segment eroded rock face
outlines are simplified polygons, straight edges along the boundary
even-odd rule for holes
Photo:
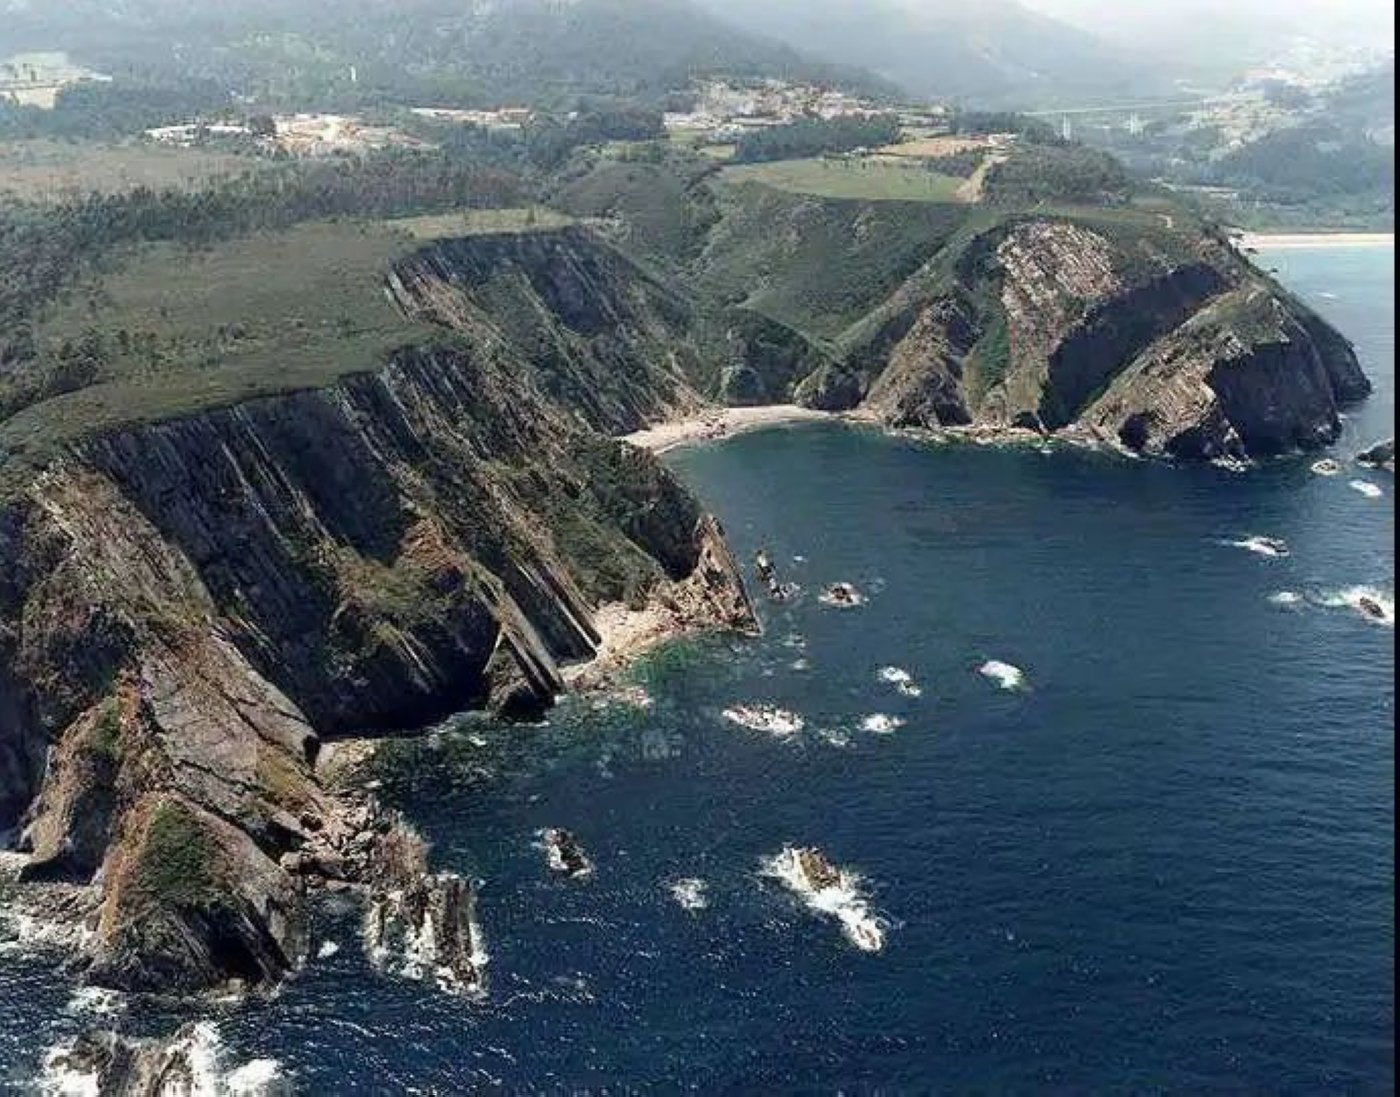
[[[489,705],[511,716],[538,713],[565,686],[560,667],[597,653],[596,611],[606,603],[668,597],[683,625],[753,621],[740,576],[698,504],[654,458],[603,436],[694,399],[683,364],[684,306],[610,248],[569,232],[550,239],[490,238],[434,247],[395,270],[387,289],[405,309],[444,325],[442,345],[402,350],[376,375],[87,439],[36,475],[25,498],[0,508],[0,832],[18,828],[29,878],[98,884],[103,901],[85,957],[90,979],[122,989],[196,990],[231,978],[252,986],[275,982],[305,953],[304,892],[324,879],[378,887],[381,834],[368,840],[316,776],[324,736],[414,730],[456,710]],[[443,938],[470,895],[419,867],[416,882],[396,881],[410,922]]]
[[[1339,434],[1338,407],[1371,391],[1351,346],[1323,321],[1215,240],[1180,238],[1158,245],[1147,234],[1113,240],[1102,231],[1063,221],[1031,218],[972,248],[953,285],[929,299],[919,288],[931,276],[923,274],[902,291],[850,362],[827,375],[859,390],[862,409],[893,426],[934,427],[967,425],[1087,433],[1140,452],[1182,458],[1257,457],[1327,445]]]

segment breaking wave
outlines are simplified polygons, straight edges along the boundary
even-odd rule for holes
[[[1282,539],[1263,536],[1252,535],[1238,540],[1228,540],[1221,543],[1229,546],[1243,549],[1264,556],[1274,558],[1285,557],[1289,555],[1289,549],[1287,545]]]
[[[672,897],[682,909],[689,911],[698,911],[709,907],[708,888],[706,881],[696,878],[683,878],[668,884],[668,889]]]
[[[790,711],[769,705],[738,705],[724,710],[722,714],[725,719],[733,723],[751,730],[760,731],[782,738],[790,737],[802,731],[806,724],[801,716]]]
[[[1349,486],[1354,490],[1368,498],[1380,498],[1384,494],[1382,488],[1372,482],[1360,479],[1354,479],[1349,482]]]
[[[188,1025],[167,1043],[131,1041],[138,1058],[137,1068],[141,1079],[159,1079],[159,1094],[175,1097],[269,1097],[292,1092],[290,1083],[276,1059],[254,1059],[235,1067],[228,1067],[228,1056],[215,1023],[203,1021]],[[104,1064],[91,1052],[101,1041],[73,1041],[51,1047],[46,1054],[37,1087],[40,1093],[54,1097],[97,1097],[112,1080],[103,1078]],[[106,1037],[110,1043],[120,1043],[120,1038]]]
[[[1394,595],[1370,586],[1358,585],[1335,591],[1324,592],[1317,597],[1318,604],[1333,608],[1347,607],[1355,611],[1368,620],[1390,627],[1394,627],[1395,619]]]
[[[997,684],[1001,689],[1010,691],[1022,688],[1025,682],[1024,672],[1019,668],[1011,664],[997,660],[989,660],[981,665],[978,669],[978,673]]]
[[[880,713],[867,716],[863,719],[861,725],[862,730],[877,734],[890,734],[904,726],[906,721],[901,718]]]
[[[911,674],[906,670],[892,666],[881,667],[878,673],[878,677],[881,681],[894,686],[903,695],[916,698],[922,695],[922,689],[914,680]]]
[[[780,882],[799,897],[807,908],[815,913],[836,918],[847,940],[862,951],[877,952],[883,949],[885,942],[885,924],[872,911],[860,888],[861,878],[849,870],[839,869],[836,882],[823,886],[814,886],[801,866],[798,849],[788,846],[778,853],[761,861],[761,873]]]
[[[853,608],[864,604],[866,600],[864,595],[852,584],[845,582],[838,582],[824,589],[818,599],[821,604],[841,608]]]

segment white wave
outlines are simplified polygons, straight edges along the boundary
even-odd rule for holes
[[[1303,596],[1297,592],[1285,590],[1272,593],[1268,597],[1268,601],[1272,604],[1282,606],[1291,606],[1299,604],[1303,601]]]
[[[900,668],[892,666],[881,667],[877,674],[880,681],[893,685],[903,695],[916,698],[922,695],[922,689],[914,680],[909,672]]]
[[[1379,498],[1383,496],[1383,491],[1381,487],[1369,481],[1358,479],[1354,479],[1349,482],[1349,486],[1354,490],[1368,498]]]
[[[786,738],[801,732],[805,726],[805,721],[799,714],[770,705],[739,705],[724,710],[722,714],[724,718],[738,725],[752,730],[765,732],[781,738]]]
[[[35,916],[18,910],[7,910],[0,913],[8,927],[10,940],[0,943],[0,951],[11,949],[22,951],[30,949],[76,951],[85,947],[93,936],[93,930],[80,921],[54,919]]]
[[[801,672],[805,672],[811,668],[811,663],[807,658],[802,657],[795,660],[789,664],[789,668],[794,671]]]
[[[1323,592],[1317,599],[1321,605],[1334,608],[1341,607],[1351,608],[1370,621],[1393,628],[1395,621],[1394,595],[1371,586],[1358,585],[1335,591]]]
[[[891,734],[905,725],[906,721],[901,718],[880,713],[867,716],[863,719],[861,724],[862,730],[877,734]]]
[[[1249,471],[1253,466],[1250,461],[1235,457],[1223,456],[1211,459],[1210,464],[1214,466],[1233,473],[1241,473]]]
[[[707,882],[697,878],[684,878],[675,881],[668,885],[668,890],[676,902],[686,911],[696,911],[705,909],[709,906]]]
[[[216,1025],[208,1021],[199,1021],[187,1026],[163,1046],[144,1041],[132,1042],[145,1055],[156,1053],[156,1065],[165,1067],[169,1076],[158,1092],[169,1097],[267,1097],[289,1091],[288,1081],[276,1059],[255,1059],[230,1069],[227,1063],[228,1056]],[[49,1048],[46,1053],[38,1086],[39,1092],[54,1097],[98,1097],[101,1091],[101,1065],[74,1059],[76,1043],[72,1041]]]
[[[340,945],[336,942],[332,940],[326,940],[320,945],[316,954],[318,959],[327,959],[336,955],[340,950]]]
[[[846,938],[860,950],[877,953],[885,946],[884,923],[871,911],[868,901],[862,893],[860,877],[850,870],[838,869],[835,882],[820,886],[815,886],[802,866],[798,849],[789,846],[772,856],[761,861],[761,873],[777,880],[800,897],[810,911],[837,919]]]
[[[79,1069],[71,1061],[72,1045],[58,1045],[48,1049],[45,1055],[38,1084],[38,1091],[46,1097],[100,1097],[100,1079],[96,1070],[87,1071]]]
[[[865,603],[865,597],[854,585],[846,582],[837,582],[824,589],[818,600],[824,605],[842,608],[855,608]]]
[[[1226,545],[1243,549],[1264,556],[1274,558],[1285,557],[1289,555],[1289,549],[1287,545],[1282,539],[1256,535],[1252,535],[1241,539],[1222,542]]]
[[[1338,300],[1339,298],[1337,294],[1331,292],[1319,291],[1318,296],[1323,299],[1330,300]]]
[[[87,986],[76,990],[65,1007],[65,1012],[72,1015],[111,1016],[120,1012],[125,1007],[125,999],[120,993],[106,988]]]
[[[1335,460],[1331,458],[1323,458],[1313,463],[1310,467],[1310,471],[1317,475],[1324,476],[1337,476],[1342,470],[1342,466]]]
[[[268,1093],[284,1081],[280,1065],[276,1060],[266,1059],[255,1059],[230,1072],[225,1079],[225,1088],[230,1097],[251,1097]]]
[[[851,746],[851,736],[846,730],[839,728],[822,728],[817,731],[817,736],[830,746],[844,748]]]
[[[1024,672],[1019,668],[1011,664],[997,660],[989,660],[981,665],[978,669],[978,673],[996,683],[1001,689],[1010,691],[1020,689],[1024,685],[1025,677]]]

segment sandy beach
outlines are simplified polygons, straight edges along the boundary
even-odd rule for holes
[[[1238,240],[1239,246],[1271,250],[1346,247],[1394,247],[1394,233],[1321,233],[1246,233]]]
[[[661,453],[686,445],[718,440],[737,434],[792,423],[833,419],[833,414],[795,405],[767,405],[752,407],[713,408],[692,416],[665,423],[623,436],[621,440],[656,453]]]

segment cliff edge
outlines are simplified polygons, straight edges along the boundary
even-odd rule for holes
[[[685,307],[605,244],[569,231],[442,242],[417,250],[387,271],[383,289],[405,314],[434,325],[440,337],[396,351],[382,367],[318,388],[264,397],[170,419],[105,428],[68,444],[0,506],[0,831],[17,828],[25,878],[90,887],[98,904],[79,960],[89,981],[126,989],[190,992],[235,978],[245,985],[272,984],[304,958],[306,889],[327,878],[371,887],[393,860],[372,810],[357,818],[318,778],[317,756],[328,737],[414,731],[461,709],[488,707],[506,716],[535,717],[564,687],[563,667],[598,655],[600,608],[664,598],[677,627],[754,627],[752,609],[716,522],[654,457],[606,437],[696,400],[683,356]]]

